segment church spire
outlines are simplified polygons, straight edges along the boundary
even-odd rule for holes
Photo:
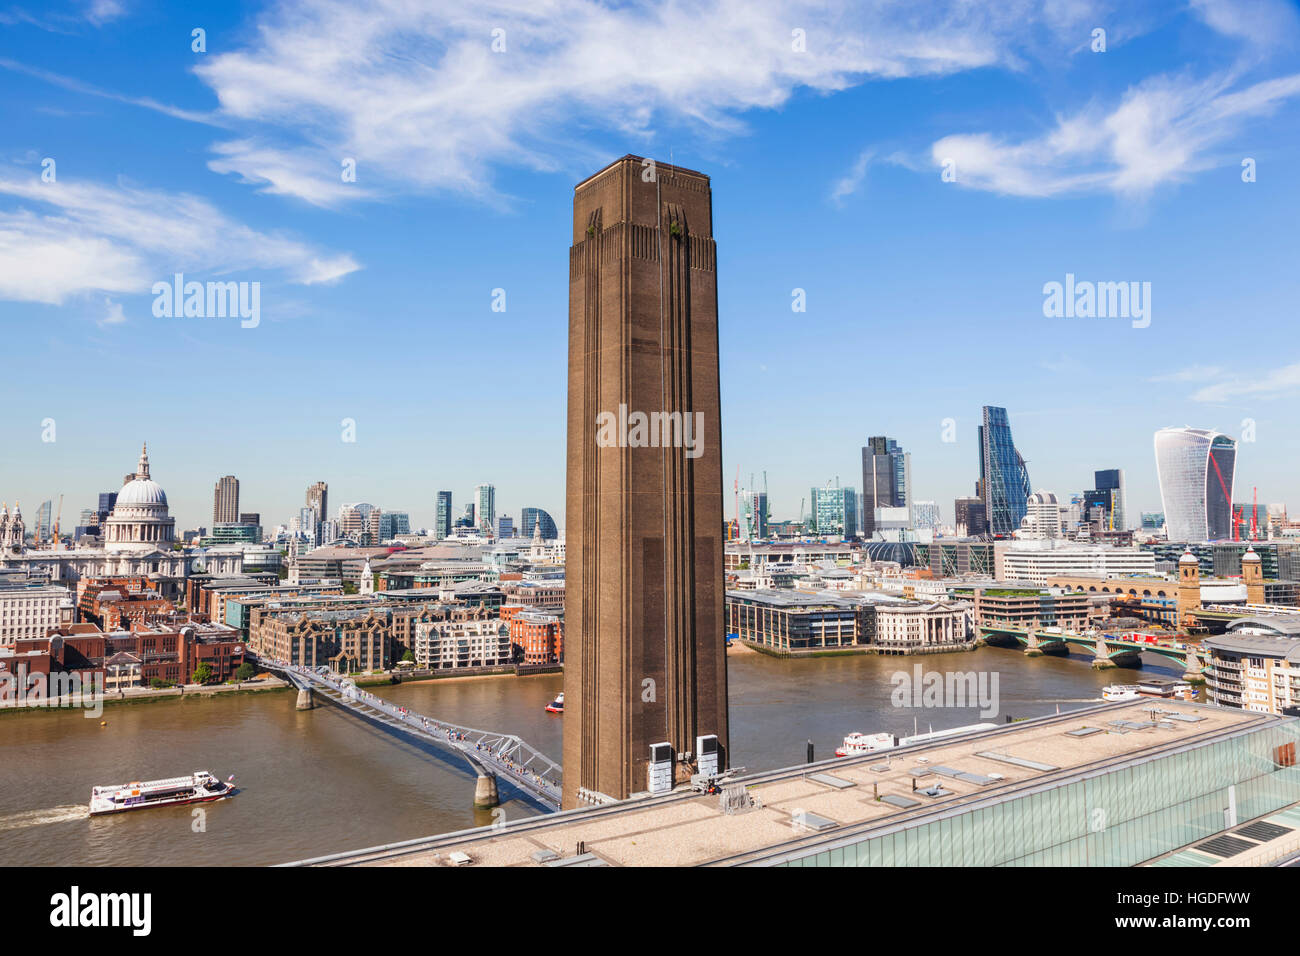
[[[150,479],[149,464],[147,450],[147,443],[142,443],[142,449],[140,458],[138,464],[136,476],[137,479]]]

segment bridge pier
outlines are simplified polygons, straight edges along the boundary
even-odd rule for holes
[[[1110,658],[1108,648],[1103,634],[1099,632],[1093,632],[1096,633],[1095,655],[1091,665],[1094,670],[1102,670],[1113,669],[1117,667],[1116,663]]]
[[[1024,655],[1027,657],[1032,657],[1043,656],[1043,652],[1039,645],[1037,635],[1035,629],[1029,629],[1026,633],[1027,640]]]
[[[477,777],[474,799],[474,808],[479,809],[486,809],[495,807],[499,804],[499,800],[496,777],[492,774],[481,771]]]
[[[1195,650],[1189,650],[1186,655],[1186,669],[1183,675],[1183,680],[1191,684],[1204,684],[1206,680],[1202,667],[1200,655]]]
[[[296,705],[296,710],[303,711],[313,709],[315,706],[310,688],[303,687],[298,690]]]

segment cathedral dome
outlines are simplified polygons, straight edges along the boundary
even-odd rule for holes
[[[143,446],[136,473],[119,491],[113,510],[105,522],[105,549],[110,552],[132,551],[141,552],[170,549],[174,540],[174,519],[169,516],[167,498],[161,486],[151,478],[147,450]]]
[[[152,480],[136,478],[124,486],[118,494],[116,501],[116,506],[131,505],[167,505],[167,499],[164,491],[160,485]]]

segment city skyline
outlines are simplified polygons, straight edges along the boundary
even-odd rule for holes
[[[475,130],[496,115],[513,149],[478,151],[466,140],[447,143],[445,163],[408,138],[383,155],[285,116],[314,112],[266,93],[252,100],[239,64],[274,72],[277,52],[254,28],[271,25],[285,52],[331,33],[330,25],[207,4],[184,11],[128,6],[107,25],[89,23],[78,4],[52,4],[50,19],[9,23],[0,37],[6,151],[0,161],[0,311],[15,355],[49,358],[96,373],[51,377],[51,361],[18,361],[7,372],[0,496],[30,504],[64,497],[84,508],[117,482],[112,461],[148,438],[174,489],[177,520],[202,525],[213,478],[238,474],[249,509],[283,522],[293,515],[302,485],[327,474],[340,500],[375,500],[408,510],[416,524],[432,525],[435,492],[493,478],[501,501],[543,507],[563,523],[565,290],[553,257],[529,255],[566,231],[568,183],[629,150],[712,171],[730,259],[719,270],[723,465],[768,475],[773,518],[793,517],[809,486],[860,471],[858,448],[887,432],[911,453],[917,499],[936,501],[950,524],[951,501],[967,494],[980,404],[1007,407],[1036,484],[1062,495],[1086,489],[1096,467],[1124,467],[1131,516],[1160,508],[1150,435],[1189,423],[1241,439],[1241,487],[1257,486],[1262,501],[1296,502],[1300,438],[1287,415],[1300,383],[1286,346],[1299,285],[1285,242],[1241,242],[1240,237],[1289,235],[1300,186],[1284,173],[1298,140],[1300,79],[1279,55],[1298,34],[1295,10],[1280,2],[1253,7],[1249,30],[1228,5],[1162,6],[1146,18],[1083,4],[1064,15],[979,13],[963,30],[980,52],[937,43],[931,60],[904,56],[887,69],[858,56],[845,39],[882,28],[871,12],[829,14],[805,8],[809,60],[783,61],[792,27],[765,5],[729,12],[727,38],[707,73],[679,89],[663,83],[647,89],[644,114],[631,129],[615,124],[608,101],[576,108],[573,90],[542,83],[544,64],[589,62],[589,37],[530,47],[521,34],[499,61],[488,60],[491,13],[462,23],[385,21],[364,76],[323,77],[294,60],[321,90],[363,80],[405,88],[403,30],[419,41],[431,28],[484,69],[497,62],[538,83],[536,106],[567,116],[554,137],[488,105],[500,90],[486,79],[484,101],[463,104]],[[260,324],[155,317],[150,285],[176,274],[263,283]],[[1045,318],[1042,289],[1073,280],[1151,282],[1150,320]],[[125,384],[113,368],[145,369],[160,396],[146,426],[98,411]],[[609,13],[611,26],[661,41],[687,36],[687,25],[633,6]],[[1205,355],[1227,317],[1246,322],[1253,341],[1282,343],[1263,363],[1230,350]],[[892,361],[863,354],[829,393],[829,340],[853,345],[870,332]],[[739,29],[748,44],[775,50],[752,88],[729,50]],[[391,350],[352,347],[376,330],[400,355],[431,357],[437,376],[406,372]],[[483,389],[485,341],[511,342],[490,389]],[[930,38],[924,28],[883,29],[899,49]],[[769,249],[794,224],[801,238],[775,263]],[[635,62],[608,67],[613,90],[626,90]],[[1109,25],[1109,47],[1094,53],[1088,39],[1097,22]],[[1065,150],[1054,136],[1069,129],[1096,149]],[[204,21],[207,52],[190,50],[191,21]],[[23,250],[38,247],[53,269],[35,271]],[[801,395],[777,404],[757,398],[774,387]],[[356,182],[340,180],[340,158],[356,158]],[[80,255],[83,235],[105,253],[91,262]],[[43,159],[56,160],[57,181],[42,183]],[[411,168],[455,170],[425,182]],[[173,236],[173,249],[160,248],[147,233]]]

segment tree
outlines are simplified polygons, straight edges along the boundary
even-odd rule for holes
[[[409,648],[403,655],[402,660],[406,662],[410,662],[414,663],[416,659],[414,655]]]
[[[237,681],[246,681],[252,678],[257,671],[249,662],[243,662],[236,670],[234,676]]]
[[[208,662],[204,661],[198,664],[195,669],[193,675],[193,682],[199,684],[204,684],[210,681],[213,676],[212,668]]]

